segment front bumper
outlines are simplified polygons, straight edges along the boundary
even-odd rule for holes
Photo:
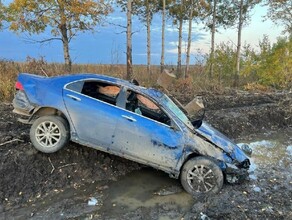
[[[250,162],[247,158],[246,160],[236,166],[233,164],[226,164],[226,168],[224,172],[226,177],[226,181],[229,183],[240,183],[247,179],[248,175],[249,177],[248,169],[250,165]]]

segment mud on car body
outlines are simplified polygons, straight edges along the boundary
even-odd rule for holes
[[[192,194],[204,194],[217,193],[222,187],[224,180],[231,182],[237,182],[246,176],[250,163],[248,157],[238,146],[225,136],[205,122],[201,121],[192,123],[184,110],[165,94],[153,88],[145,88],[124,80],[107,76],[94,74],[81,74],[52,77],[45,77],[24,73],[20,73],[16,85],[16,93],[13,101],[14,112],[20,115],[20,122],[32,124],[30,131],[30,139],[35,148],[44,153],[52,153],[59,150],[71,141],[132,160],[167,172],[171,177],[180,178],[182,185],[186,191]]]

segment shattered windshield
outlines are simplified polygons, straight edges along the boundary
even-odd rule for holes
[[[173,112],[182,122],[186,124],[189,128],[194,129],[193,125],[192,124],[188,118],[180,108],[166,95],[165,94],[161,97],[161,101],[163,104],[165,106]]]

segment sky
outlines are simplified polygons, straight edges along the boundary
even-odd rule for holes
[[[91,32],[81,33],[71,41],[70,50],[71,58],[73,63],[113,64],[120,63],[126,63],[126,36],[124,28],[119,27],[119,25],[126,26],[126,14],[117,10],[106,18],[109,23],[113,23],[118,25],[106,25],[97,27],[94,33]],[[40,35],[16,34],[11,32],[6,28],[0,32],[0,59],[4,59],[23,62],[29,56],[35,58],[44,57],[47,62],[64,62],[62,45],[60,40],[44,44],[32,43],[26,39],[33,39],[38,40],[50,37],[49,31]],[[259,42],[266,34],[271,42],[275,42],[277,37],[281,36],[282,27],[274,25],[271,21],[263,21],[263,17],[266,13],[266,8],[262,6],[257,6],[252,13],[252,18],[250,24],[243,28],[242,39],[242,44],[247,43],[256,49]],[[146,64],[147,60],[146,51],[146,26],[133,16],[133,64]],[[198,25],[194,21],[192,34],[191,65],[198,61],[198,54],[204,54],[210,52],[210,32],[204,30],[203,25]],[[165,36],[165,63],[169,65],[175,65],[177,58],[177,46],[178,32],[177,27],[168,19]],[[151,56],[152,64],[156,65],[160,63],[161,49],[161,15],[154,16],[151,28]],[[216,44],[223,42],[228,42],[236,45],[237,39],[236,28],[231,28],[227,30],[219,29],[215,37]],[[186,51],[186,47],[188,24],[185,23],[183,29],[183,51]],[[183,63],[186,57],[184,53]]]

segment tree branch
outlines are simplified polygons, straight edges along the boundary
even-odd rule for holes
[[[55,168],[51,161],[50,157],[48,157],[48,159],[52,167],[51,174],[54,172]]]
[[[112,23],[112,22],[108,22],[108,24],[118,27],[126,29],[128,27],[123,25]]]
[[[36,44],[37,43],[43,44],[46,43],[56,40],[61,40],[62,42],[62,39],[57,37],[50,38],[41,40],[37,40],[30,38],[26,37],[28,38],[23,38],[26,43]]]
[[[18,141],[16,142],[25,142],[23,140],[19,139],[15,138],[17,139],[13,139],[9,141],[7,141],[5,142],[0,144],[0,146],[3,146],[10,143]]]

